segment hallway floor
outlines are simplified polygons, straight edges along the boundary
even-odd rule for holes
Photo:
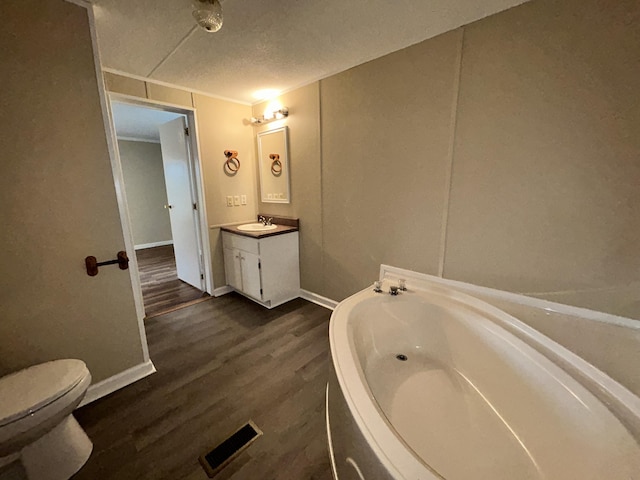
[[[208,294],[178,279],[177,274],[173,246],[169,245],[137,250],[136,254],[144,302],[145,316],[148,318],[171,311],[186,305],[206,300],[210,298]]]
[[[251,418],[265,434],[216,476],[217,480],[271,479],[302,480],[331,480],[325,428],[324,404],[329,365],[328,326],[331,311],[298,298],[272,310],[268,310],[234,293],[147,320],[146,327],[151,358],[158,372],[76,411],[76,417],[94,443],[94,450],[87,464],[73,480],[162,480],[206,480],[207,476],[198,462],[198,456],[207,452]]]

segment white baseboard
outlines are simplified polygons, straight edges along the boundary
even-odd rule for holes
[[[300,297],[306,300],[331,310],[334,310],[339,302],[330,299],[314,293],[300,288]]]
[[[300,288],[299,297],[316,304],[331,310],[334,310],[339,302],[330,299],[306,290]],[[234,291],[233,288],[228,285],[214,289],[213,294],[214,297],[218,297]],[[266,308],[272,308],[286,302],[291,300],[291,298],[268,307]]]
[[[135,250],[137,250],[156,247],[169,245],[173,245],[173,240],[165,240],[167,241],[163,241],[148,243],[144,244],[134,245]]]
[[[224,295],[233,291],[233,290],[230,286],[226,285],[225,286],[213,289],[213,297],[218,297]]]
[[[79,407],[83,406],[129,385],[139,380],[156,372],[156,370],[150,359],[148,361],[135,366],[113,376],[94,384],[89,387],[86,394]]]

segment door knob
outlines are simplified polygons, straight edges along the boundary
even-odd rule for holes
[[[165,203],[164,208],[167,209],[171,209],[174,207],[171,205],[166,205]]]

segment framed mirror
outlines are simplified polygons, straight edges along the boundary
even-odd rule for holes
[[[288,142],[288,126],[262,132],[257,134],[261,197],[262,202],[271,203],[290,203],[289,177]]]

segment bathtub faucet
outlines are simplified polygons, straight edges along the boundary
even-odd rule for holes
[[[390,286],[390,288],[389,293],[394,296],[396,296],[401,292],[407,291],[406,283],[406,279],[398,279],[398,285],[396,286]]]

